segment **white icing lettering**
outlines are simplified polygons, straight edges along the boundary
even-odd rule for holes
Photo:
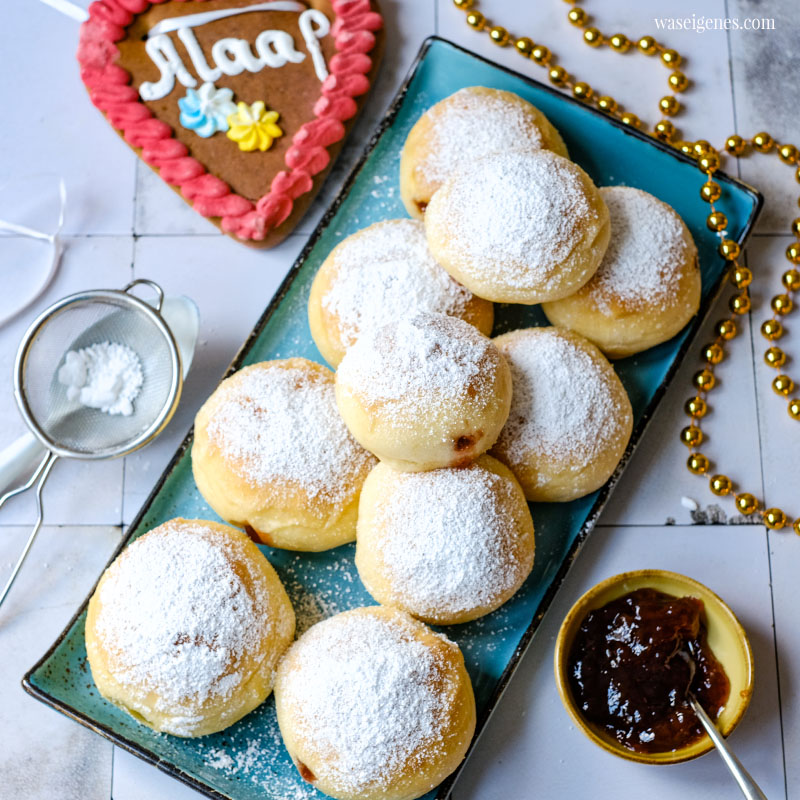
[[[191,28],[178,28],[177,35],[186,48],[198,75],[203,82],[215,82],[221,77],[222,71],[217,67],[212,69],[208,64],[200,46]]]
[[[211,54],[216,64],[223,73],[230,76],[236,76],[246,69],[252,72],[258,72],[264,66],[260,59],[255,58],[250,50],[249,44],[245,40],[230,37],[221,39],[213,44]]]
[[[139,89],[140,96],[145,100],[156,100],[164,97],[172,91],[176,77],[184,87],[193,88],[198,84],[185,67],[171,39],[167,35],[163,34],[147,40],[145,47],[147,53],[160,71],[160,79],[156,82],[143,82]]]
[[[284,31],[269,30],[260,33],[255,42],[255,49],[264,65],[274,68],[283,67],[287,62],[300,63],[305,59],[305,55],[295,49],[293,37]]]
[[[172,32],[182,28],[196,27],[231,16],[260,11],[278,11],[301,12],[306,8],[302,3],[291,0],[271,0],[267,2],[258,3],[247,7],[203,12],[176,17],[163,19],[151,28],[147,37],[153,37],[160,34]]]
[[[320,81],[324,81],[328,74],[327,66],[318,40],[329,34],[330,23],[327,17],[320,11],[313,9],[308,9],[299,16],[299,26],[307,47],[311,54],[316,74]]]

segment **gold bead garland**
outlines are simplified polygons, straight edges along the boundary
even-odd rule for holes
[[[795,169],[795,178],[800,183],[800,149],[793,144],[776,142],[768,132],[760,131],[749,140],[735,134],[728,137],[722,148],[716,149],[707,141],[686,142],[679,139],[679,132],[669,118],[655,122],[651,135],[694,159],[707,180],[700,188],[700,196],[710,207],[706,226],[720,238],[719,255],[729,263],[729,279],[738,292],[729,299],[730,317],[719,321],[715,327],[716,339],[703,348],[704,367],[694,375],[692,381],[697,394],[685,402],[684,409],[691,423],[680,431],[680,439],[691,451],[686,464],[690,472],[703,477],[711,470],[711,461],[696,449],[705,439],[699,423],[708,411],[706,396],[717,384],[714,368],[725,358],[724,345],[739,333],[736,317],[749,313],[751,306],[749,287],[752,280],[752,271],[738,263],[741,252],[740,244],[726,237],[727,216],[713,206],[721,198],[721,186],[712,179],[721,164],[720,153],[739,158],[753,151],[766,154],[775,153],[781,161]],[[475,7],[475,0],[453,0],[456,7],[467,12],[466,21],[475,31],[487,31],[494,44],[504,47],[511,42],[520,55],[547,69],[550,83],[568,91],[576,98],[633,127],[640,128],[644,125],[637,115],[621,107],[613,97],[595,90],[589,83],[576,79],[556,62],[549,48],[527,37],[515,38],[504,27],[492,25]],[[800,420],[800,397],[790,397],[795,390],[794,380],[780,371],[787,361],[786,353],[775,343],[785,332],[780,318],[790,313],[795,306],[794,293],[800,291],[800,223],[799,216],[791,223],[791,233],[799,239],[787,247],[786,256],[792,267],[782,275],[783,291],[772,298],[770,307],[774,315],[761,326],[761,333],[770,343],[764,354],[765,363],[779,372],[772,382],[772,388],[779,397],[788,398],[788,412],[791,418]],[[621,32],[607,36],[591,23],[591,16],[573,0],[565,0],[572,6],[566,16],[572,25],[583,30],[583,41],[592,48],[607,46],[620,54],[633,50],[648,56],[658,56],[661,63],[671,71],[667,81],[672,92],[681,93],[689,87],[689,79],[679,68],[684,61],[681,55],[648,35],[632,40]],[[791,524],[795,532],[800,536],[800,516],[792,522],[780,508],[765,508],[752,493],[734,491],[734,484],[728,476],[717,473],[710,478],[709,489],[717,496],[732,495],[737,509],[746,516],[758,512],[769,530],[779,530]],[[658,101],[659,110],[667,117],[679,115],[683,104],[670,93]]]

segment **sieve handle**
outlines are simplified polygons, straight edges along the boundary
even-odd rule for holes
[[[28,432],[24,434],[1,450],[0,451],[0,493],[12,487],[16,487],[20,479],[30,474],[41,461],[46,452],[45,448],[34,435]]]
[[[35,539],[41,528],[43,519],[42,490],[53,466],[58,459],[58,455],[52,452],[48,452],[34,473],[25,485],[7,493],[0,498],[0,508],[10,498],[22,493],[36,484],[37,519],[18,560],[0,596],[0,605],[1,607],[12,586],[28,554]]]
[[[135,286],[140,285],[145,285],[151,288],[157,294],[158,300],[155,307],[156,311],[160,313],[164,302],[164,293],[161,287],[153,281],[148,279],[136,279],[125,286],[122,291],[126,293]]]

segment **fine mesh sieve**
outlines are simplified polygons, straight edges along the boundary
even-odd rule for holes
[[[126,455],[149,442],[163,430],[177,407],[182,387],[181,359],[174,337],[160,314],[163,298],[162,289],[152,281],[139,278],[121,290],[99,290],[79,293],[66,297],[44,311],[29,327],[18,350],[14,375],[15,397],[24,421],[48,451],[29,480],[24,485],[0,497],[0,508],[10,498],[36,485],[38,518],[24,549],[0,597],[2,604],[41,526],[43,516],[41,498],[42,488],[57,458],[103,459]],[[66,387],[59,382],[58,373],[67,353],[104,342],[125,345],[137,354],[142,367],[143,381],[130,416],[112,415],[69,399]],[[157,305],[153,307],[129,292],[137,285],[149,286],[157,295]]]

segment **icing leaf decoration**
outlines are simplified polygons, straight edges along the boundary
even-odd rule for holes
[[[229,127],[228,119],[236,110],[236,105],[232,102],[233,92],[230,88],[217,89],[213,83],[205,82],[198,91],[189,87],[185,97],[178,100],[181,124],[203,138],[208,138],[218,131],[227,132]]]
[[[230,127],[227,133],[227,137],[238,143],[240,150],[249,152],[256,150],[267,151],[272,145],[274,139],[283,135],[282,129],[276,124],[280,114],[275,111],[267,111],[264,102],[258,101],[250,105],[243,102],[238,102],[236,112],[228,116],[227,121]]]

